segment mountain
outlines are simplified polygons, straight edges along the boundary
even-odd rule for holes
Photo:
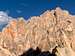
[[[0,33],[0,45],[1,49],[0,47],[1,50],[0,55],[3,56],[6,54],[11,56],[18,56],[22,54],[22,53],[27,51],[29,48],[33,48],[35,50],[37,47],[41,49],[42,53],[44,51],[49,51],[50,53],[54,53],[58,56],[74,56],[75,54],[75,21],[74,23],[75,19],[74,20],[75,16],[70,14],[68,11],[64,10],[60,9],[62,8],[57,7],[56,9],[52,10],[48,10],[39,16],[34,16],[27,20],[26,20],[23,18],[13,19],[8,22],[7,26],[3,28],[3,29]],[[2,54],[3,53],[5,54]]]

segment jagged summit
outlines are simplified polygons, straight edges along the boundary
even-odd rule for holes
[[[40,48],[42,52],[43,51],[47,51],[52,52],[52,49],[53,51],[56,46],[58,47],[54,50],[58,50],[55,52],[57,56],[74,56],[75,54],[75,21],[74,23],[75,19],[74,20],[75,16],[70,15],[68,11],[64,10],[62,10],[62,9],[58,7],[54,10],[48,10],[39,16],[34,16],[27,20],[23,19],[22,17],[17,19],[10,20],[8,24],[2,31],[1,33],[0,31],[0,47],[2,48],[0,48],[3,52],[5,54],[7,54],[7,56],[11,54],[11,56],[17,56],[21,55],[24,51],[26,51],[30,48],[36,49],[36,47]],[[1,53],[0,51],[1,56],[3,56],[2,51]],[[6,50],[9,52],[4,51]],[[66,52],[67,50],[67,54]]]

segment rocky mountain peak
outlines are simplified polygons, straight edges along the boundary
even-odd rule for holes
[[[5,52],[2,53],[7,54],[7,56],[11,54],[11,56],[17,56],[21,55],[24,51],[26,51],[30,48],[36,49],[37,47],[41,49],[41,51],[46,51],[53,52],[51,51],[56,50],[55,54],[58,56],[74,56],[75,54],[75,25],[74,20],[75,16],[74,16],[70,14],[69,13],[68,11],[64,10],[62,10],[62,9],[58,7],[54,10],[48,10],[39,16],[34,16],[30,18],[30,19],[26,21],[25,19],[21,18],[13,20],[10,20],[8,25],[4,28],[2,32],[0,32],[0,47],[1,47],[0,49]],[[1,52],[0,51],[1,56],[3,56]],[[8,52],[5,51],[7,50]],[[55,48],[56,47],[58,48]]]

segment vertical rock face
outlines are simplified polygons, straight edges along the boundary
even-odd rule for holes
[[[20,55],[25,51],[26,51],[30,48],[36,49],[36,47],[38,47],[42,50],[40,51],[48,51],[52,52],[54,48],[57,50],[55,53],[57,56],[74,56],[75,54],[75,21],[74,23],[75,19],[74,20],[75,16],[70,15],[69,12],[66,11],[59,8],[54,9],[56,10],[50,10],[52,11],[47,10],[46,12],[39,16],[30,17],[32,18],[27,21],[22,18],[20,18],[17,20],[11,20],[7,26],[1,31],[3,32],[0,32],[0,46],[1,48],[0,53],[1,53],[0,55],[3,56],[2,53],[4,53],[8,55],[9,56],[8,52],[7,54],[6,51],[8,51],[12,56],[16,55],[14,56],[18,56]],[[55,47],[57,46],[57,48],[55,48]]]

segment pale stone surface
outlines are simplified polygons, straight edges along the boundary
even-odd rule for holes
[[[0,49],[0,56],[6,56],[7,53],[7,56],[10,54],[12,55],[10,56],[15,56],[13,55],[17,56],[20,55],[25,51],[26,51],[30,48],[36,49],[36,47],[38,47],[43,51],[49,51],[51,52],[57,45],[56,51],[57,49],[56,54],[58,56],[74,56],[75,54],[75,21],[74,23],[75,19],[75,16],[70,15],[69,12],[66,11],[61,9],[59,7],[54,10],[47,10],[46,12],[39,16],[34,16],[32,17],[28,20],[27,21],[22,18],[17,19],[19,20],[14,20],[10,21],[8,25],[1,31],[3,32],[0,32],[0,45],[2,49],[1,51]],[[5,54],[2,54],[3,53]]]

